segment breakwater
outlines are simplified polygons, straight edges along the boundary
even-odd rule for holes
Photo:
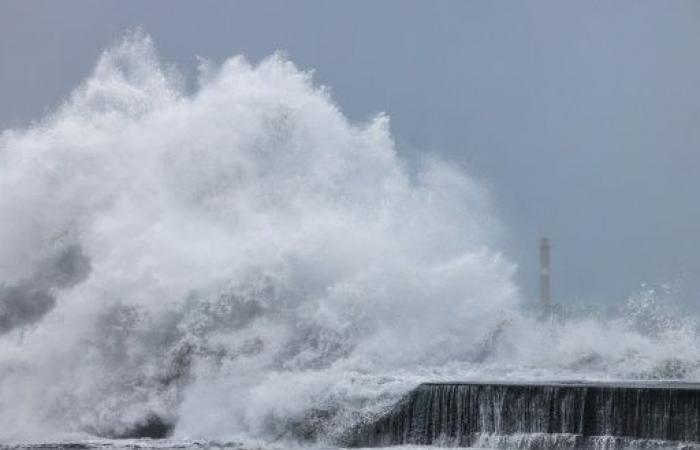
[[[671,444],[685,448],[700,448],[700,384],[651,382],[639,383],[491,383],[475,382],[471,383],[424,383],[409,393],[389,411],[372,421],[356,428],[346,439],[349,446],[427,445],[523,448],[584,448],[665,447]]]

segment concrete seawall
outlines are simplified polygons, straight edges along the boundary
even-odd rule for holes
[[[386,414],[357,428],[348,437],[346,445],[360,447],[399,445],[483,446],[515,448],[588,448],[663,447],[670,443],[689,443],[682,448],[700,448],[700,384],[650,382],[646,383],[586,383],[582,382],[522,383],[461,383],[425,383],[409,393]]]

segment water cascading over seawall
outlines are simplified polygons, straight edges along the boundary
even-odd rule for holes
[[[478,446],[518,448],[620,448],[628,446],[657,447],[673,443],[685,442],[684,448],[700,448],[700,392],[700,385],[684,383],[546,383],[521,384],[511,383],[424,383],[408,394],[387,413],[375,421],[357,428],[349,438],[347,444],[353,446],[382,446],[407,444],[453,446]]]

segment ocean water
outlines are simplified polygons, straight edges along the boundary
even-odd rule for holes
[[[212,449],[267,450],[298,450],[310,448],[290,445],[284,446],[267,444],[258,446],[233,442],[191,441],[156,440],[147,439],[125,440],[118,441],[99,439],[87,439],[83,440],[56,442],[31,442],[8,444],[2,446],[3,449],[106,449],[114,450],[141,449],[147,450],[152,449]],[[394,446],[395,450],[430,448],[425,446]],[[335,447],[312,447],[318,450],[336,450],[341,448]]]
[[[7,450],[14,449],[32,450],[45,449],[96,449],[115,450],[142,449],[146,450],[155,449],[198,449],[207,450],[226,449],[249,450],[299,450],[312,448],[316,450],[346,450],[342,447],[304,446],[289,445],[285,446],[268,444],[258,445],[249,445],[233,442],[227,443],[207,441],[139,440],[117,441],[91,439],[75,441],[39,443],[7,444],[0,447]],[[622,447],[612,444],[608,441],[601,439],[600,445],[594,449],[613,449],[640,450],[645,449],[668,450],[689,450],[699,448],[687,443],[668,444],[648,442]],[[483,450],[537,448],[544,448],[540,446],[528,447],[523,445],[522,441],[511,446],[483,447],[459,447],[466,450],[478,448]],[[407,445],[389,447],[395,450],[418,450],[436,448],[429,446]],[[564,447],[550,447],[554,448],[566,448]]]
[[[22,129],[3,130],[0,136],[0,407],[0,442],[11,444],[93,439],[129,438],[154,417],[170,430],[173,441],[89,441],[92,446],[201,445],[205,442],[235,442],[243,448],[271,448],[284,441],[332,445],[346,430],[387,410],[401,396],[423,381],[577,379],[597,380],[698,379],[700,343],[696,318],[671,314],[657,306],[653,289],[632,294],[625,314],[614,318],[587,318],[542,324],[520,313],[521,295],[512,278],[517,265],[499,250],[507,227],[494,215],[490,191],[464,171],[429,155],[420,161],[405,161],[393,140],[389,117],[381,113],[358,124],[346,119],[328,87],[316,85],[312,75],[279,53],[254,63],[238,55],[222,62],[201,61],[195,87],[159,56],[151,38],[136,31],[102,53],[93,70],[59,107]]]

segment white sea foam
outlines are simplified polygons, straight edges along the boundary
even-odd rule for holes
[[[397,154],[386,115],[379,115],[363,124],[349,123],[324,89],[280,54],[254,65],[237,56],[218,66],[204,63],[197,89],[189,93],[177,72],[161,63],[149,38],[136,32],[102,55],[94,71],[56,112],[23,130],[6,130],[0,137],[0,301],[0,440],[18,440],[74,433],[119,436],[152,414],[176,424],[175,437],[197,439],[281,439],[320,433],[331,436],[363,415],[381,409],[420,380],[479,378],[636,377],[662,370],[673,355],[671,373],[692,378],[700,355],[694,324],[670,325],[653,334],[638,332],[627,322],[579,321],[541,327],[518,313],[518,291],[512,280],[514,265],[497,250],[501,226],[490,210],[487,190],[457,169],[428,157],[413,176]]]

